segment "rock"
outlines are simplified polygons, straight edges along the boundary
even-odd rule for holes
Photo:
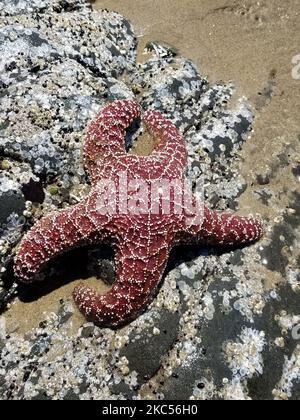
[[[162,42],[161,42],[152,41],[147,44],[145,48],[150,52],[150,51],[154,51],[157,56],[161,58],[168,58],[177,56],[179,53],[177,48],[166,43]]]
[[[3,88],[7,89],[10,85],[23,80],[31,74],[34,74],[45,69],[47,65],[61,55],[55,47],[46,39],[42,36],[38,30],[30,28],[25,29],[19,26],[8,25],[7,27],[0,18],[0,27],[3,26],[0,30],[0,51],[2,59],[0,66],[1,75],[0,78]],[[1,96],[8,92],[3,90]]]
[[[292,401],[296,401],[300,399],[300,381],[296,382],[293,388],[293,393],[292,391],[291,399]]]
[[[247,322],[245,318],[235,311],[225,313],[221,310],[216,311],[214,317],[211,321],[202,323],[198,333],[201,338],[201,344],[195,352],[192,358],[174,371],[173,375],[157,391],[163,393],[165,399],[180,400],[188,399],[192,396],[207,399],[234,399],[236,390],[233,384],[240,383],[245,392],[251,399],[268,400],[274,397],[273,392],[280,382],[284,360],[291,357],[297,344],[291,337],[289,333],[286,333],[285,346],[280,348],[275,345],[276,339],[283,334],[278,323],[274,323],[274,319],[278,319],[284,308],[289,305],[289,313],[297,313],[297,295],[291,292],[290,287],[284,286],[279,289],[278,298],[267,303],[261,315],[257,315],[254,322]],[[231,370],[227,357],[228,343],[235,343],[244,333],[250,334],[249,337],[262,337],[264,344],[261,350],[258,350],[257,358],[252,360],[250,353],[246,357],[247,346],[244,336],[244,347],[240,344],[235,348],[245,353],[238,355],[238,369]],[[225,287],[229,291],[234,288],[234,283],[228,282],[221,284],[219,279],[210,285],[209,290],[214,296],[214,307],[222,308],[222,301],[214,291],[220,290]],[[263,367],[263,374],[259,366],[260,362]],[[250,363],[254,363],[253,370]]]
[[[26,203],[27,199],[24,194],[23,189],[32,179],[32,183],[36,180],[30,169],[30,166],[22,163],[14,163],[9,165],[9,168],[2,170],[0,177],[0,220],[1,250],[0,263],[2,268],[7,266],[5,259],[8,262],[13,247],[19,240],[26,224],[25,212],[27,204]]]
[[[129,343],[120,353],[120,357],[125,356],[129,362],[129,370],[138,372],[138,382],[142,383],[148,380],[156,373],[160,366],[162,361],[162,358],[170,349],[177,337],[179,326],[180,313],[171,313],[167,311],[162,311],[159,316],[159,319],[155,322],[155,326],[145,330],[136,337],[133,333],[129,339]],[[155,327],[159,332],[157,335],[152,333]]]
[[[260,254],[264,265],[270,270],[279,272],[285,276],[286,274],[286,270],[289,264],[290,251],[289,249],[297,238],[298,237],[297,230],[300,225],[300,213],[298,204],[300,197],[297,191],[294,195],[294,199],[290,203],[289,208],[284,212],[282,219],[282,223],[279,223],[274,226],[268,244],[262,247]]]
[[[204,95],[208,88],[208,84],[206,80],[202,78],[195,67],[190,61],[179,58],[157,58],[155,57],[142,65],[140,72],[133,80],[134,85],[140,85],[142,89],[146,87],[145,92],[141,100],[142,106],[146,109],[153,107],[161,112],[173,121],[182,131],[187,129],[194,124],[198,124],[197,117],[201,112],[199,110],[200,106],[198,103],[203,93]],[[182,104],[189,102],[189,110],[186,114],[181,112],[182,108]],[[174,64],[177,69],[172,73],[169,72],[170,68],[170,64]]]
[[[43,203],[44,199],[45,199],[45,195],[42,184],[40,180],[36,180],[32,178],[30,178],[29,182],[23,185],[22,187],[22,191],[26,201],[29,201],[35,203]]]
[[[268,185],[270,182],[270,175],[268,174],[259,174],[257,177],[257,181],[259,185]]]
[[[15,282],[11,284],[11,280],[7,285],[1,278],[0,297],[0,314],[4,311],[9,303],[16,297],[17,293],[17,285]],[[0,345],[0,351],[1,349],[1,343]],[[5,264],[2,265],[5,266]]]
[[[88,257],[88,269],[91,275],[91,276],[95,276],[99,278],[109,284],[113,283],[115,279],[115,271],[114,256],[112,250],[108,248],[102,247],[101,248],[93,251],[89,252]]]
[[[294,176],[298,178],[300,177],[300,165],[295,167],[292,169],[292,171]]]
[[[0,224],[6,224],[9,216],[13,213],[19,216],[22,216],[25,209],[25,199],[23,194],[20,190],[16,189],[9,190],[11,191],[3,192],[0,196]]]
[[[132,399],[133,399],[134,396],[136,396],[137,392],[131,390],[129,386],[122,381],[120,383],[116,384],[114,384],[111,388],[111,392],[117,396],[119,397],[121,396],[126,398],[127,400]]]
[[[104,10],[100,11],[81,10],[61,14],[44,12],[37,21],[35,16],[26,15],[6,18],[2,20],[2,25],[6,25],[2,31],[3,45],[2,49],[4,53],[16,57],[12,64],[9,60],[6,69],[18,73],[16,69],[21,64],[20,68],[29,66],[30,70],[35,72],[40,70],[46,66],[45,55],[49,53],[50,61],[57,57],[73,59],[91,71],[98,77],[116,77],[133,68],[136,56],[136,41],[131,24],[118,14]],[[24,28],[19,29],[20,22]],[[39,27],[38,31],[34,29],[37,25]],[[25,54],[21,54],[22,47]]]
[[[33,3],[21,0],[16,3],[7,2],[6,14],[0,20],[0,52],[3,57],[0,80],[0,94],[3,105],[0,112],[0,152],[13,159],[18,159],[30,163],[35,174],[47,178],[72,172],[83,175],[83,170],[77,170],[80,165],[81,134],[88,122],[109,97],[127,97],[132,94],[123,83],[110,76],[118,76],[131,69],[135,62],[136,50],[136,40],[130,24],[117,13],[105,11],[92,12],[84,1],[77,4],[73,1],[55,1],[52,10],[47,1],[37,0]],[[41,12],[38,16],[31,13],[33,9]]]
[[[264,371],[263,375],[256,375],[248,382],[249,394],[252,399],[259,400],[269,400],[274,398],[274,391],[280,383],[283,375],[283,368],[285,360],[290,359],[297,346],[297,341],[292,338],[291,331],[282,331],[280,318],[287,307],[289,314],[299,314],[299,306],[298,304],[299,294],[293,293],[289,285],[284,285],[277,291],[278,297],[275,301],[271,301],[266,305],[261,319],[256,319],[255,324],[257,327],[266,331],[268,341],[268,345],[263,353]],[[274,344],[279,337],[283,337],[283,347]],[[299,381],[299,374],[297,378],[290,380],[296,385]],[[275,319],[280,321],[274,322]],[[297,392],[296,388],[294,391]]]
[[[95,112],[105,100],[106,82],[101,79],[97,80],[86,71],[81,65],[66,59],[63,63],[59,62],[50,63],[48,69],[41,73],[33,74],[18,84],[14,84],[8,88],[4,104],[0,112],[0,117],[7,121],[10,114],[8,125],[0,131],[1,147],[6,156],[19,159],[30,164],[34,173],[41,176],[50,178],[58,174],[67,176],[71,172],[84,176],[81,160],[81,133]],[[127,90],[123,84],[115,81],[114,85],[124,89],[124,96],[128,95]],[[22,97],[18,102],[13,100],[21,93]],[[18,124],[21,119],[24,125]],[[47,85],[51,79],[51,86]]]
[[[49,350],[51,342],[51,337],[49,336],[46,333],[40,337],[39,336],[39,340],[35,340],[33,343],[30,353],[30,356],[33,357],[41,357],[46,354]]]
[[[57,314],[59,319],[59,324],[62,325],[64,324],[73,316],[74,312],[74,308],[72,303],[70,302],[64,302],[64,301],[62,302]]]
[[[95,330],[95,325],[92,323],[87,323],[82,326],[80,334],[82,338],[88,338],[92,336]]]
[[[211,118],[204,124],[200,130],[195,133],[191,139],[192,143],[196,144],[208,152],[209,156],[214,160],[220,156],[229,157],[240,148],[251,129],[252,121],[253,119],[251,111],[246,103],[240,102],[235,111],[233,112],[229,112],[222,110],[218,111],[214,111]]]
[[[33,400],[52,400],[52,398],[46,395],[46,393],[42,391],[39,391],[35,396],[30,399]]]
[[[0,338],[1,342],[0,347],[0,349],[1,351],[4,346],[4,341],[6,334],[6,325],[5,318],[1,316],[0,319]]]
[[[91,9],[90,2],[83,0],[12,0],[2,0],[0,7],[0,16],[9,16],[21,14],[32,14],[35,12],[40,12],[49,11],[60,12],[75,11],[82,8],[86,8]]]

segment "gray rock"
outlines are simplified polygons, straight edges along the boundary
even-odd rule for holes
[[[0,80],[3,88],[6,88],[12,84],[25,79],[31,74],[45,69],[49,63],[61,55],[55,47],[37,30],[33,28],[24,28],[17,25],[6,25],[0,20],[3,26],[0,30],[0,53],[2,58],[0,64]],[[1,96],[5,97],[4,93],[8,93],[2,91]]]
[[[179,313],[171,313],[167,311],[163,311],[159,314],[159,318],[155,323],[154,327],[147,329],[137,336],[134,333],[130,336],[129,343],[120,353],[120,357],[124,356],[128,359],[130,371],[136,371],[138,374],[138,379],[139,383],[143,383],[152,377],[156,373],[160,366],[162,361],[162,357],[169,351],[177,336],[179,328],[179,321],[180,317]],[[158,336],[153,334],[153,328],[157,328],[159,332]]]
[[[64,324],[73,316],[74,312],[74,308],[72,303],[70,302],[66,302],[62,301],[57,314],[59,319],[59,324],[60,326]]]
[[[81,329],[80,335],[84,338],[88,338],[92,336],[95,331],[95,325],[91,323],[87,323],[89,324],[84,324]]]
[[[19,190],[9,190],[11,191],[3,192],[0,196],[0,224],[2,225],[7,223],[7,220],[12,213],[13,213],[21,217],[25,208],[25,199],[23,193]]]
[[[9,16],[21,14],[31,14],[37,12],[43,13],[45,11],[63,12],[68,11],[74,11],[82,8],[86,8],[90,9],[91,7],[90,3],[85,0],[2,0],[0,7],[0,16]]]
[[[300,196],[298,192],[294,192],[294,198],[290,203],[289,208],[283,215],[283,222],[274,226],[272,232],[268,245],[262,247],[260,254],[262,259],[270,270],[279,272],[284,275],[286,274],[286,270],[289,262],[288,256],[284,251],[288,246],[292,246],[298,235],[298,229],[300,225],[300,215],[299,204]]]
[[[68,173],[73,173],[83,177],[84,173],[81,161],[81,138],[83,130],[95,112],[105,102],[106,81],[102,79],[96,79],[80,65],[68,59],[63,62],[55,61],[47,67],[42,73],[32,74],[23,81],[10,86],[7,90],[0,113],[0,118],[7,121],[9,115],[9,123],[0,132],[0,149],[6,156],[28,162],[36,174],[45,177],[51,177],[58,174],[65,175],[68,179]],[[123,90],[124,96],[128,95],[128,91],[123,84],[115,80],[113,87]],[[22,98],[17,101],[16,98],[22,93]],[[21,126],[19,121],[24,122]]]
[[[115,269],[114,256],[112,251],[108,248],[102,248],[94,250],[88,253],[88,269],[90,274],[99,278],[109,284],[113,284],[115,277]]]

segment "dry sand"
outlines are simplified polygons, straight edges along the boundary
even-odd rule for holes
[[[96,0],[95,7],[113,10],[121,13],[133,23],[139,39],[139,59],[142,59],[142,51],[148,41],[163,41],[177,48],[180,54],[193,60],[204,75],[207,75],[210,81],[233,81],[237,87],[239,96],[246,95],[257,112],[252,139],[245,146],[243,152],[244,161],[241,170],[249,186],[240,201],[240,208],[246,213],[251,210],[261,211],[266,220],[275,217],[279,208],[287,206],[289,202],[289,192],[298,187],[299,182],[292,176],[290,168],[278,170],[277,174],[271,179],[269,187],[275,192],[275,204],[272,208],[261,205],[254,192],[257,187],[257,173],[265,173],[267,166],[273,167],[278,164],[278,155],[292,153],[295,160],[300,162],[299,134],[300,130],[299,105],[300,97],[300,81],[292,78],[292,58],[300,53],[300,1],[296,0],[237,1],[229,0]],[[71,296],[75,281],[31,303],[16,302],[6,316],[9,330],[15,330],[14,319],[18,319],[18,331],[23,332],[38,324],[43,317],[43,311],[56,312],[59,300]],[[82,323],[84,319],[77,315],[75,325]],[[266,99],[272,91],[274,95],[271,101]],[[33,314],[28,321],[27,313]],[[267,279],[272,283],[272,278]]]

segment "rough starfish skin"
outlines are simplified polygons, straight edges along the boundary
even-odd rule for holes
[[[149,304],[162,278],[170,251],[175,245],[186,244],[240,245],[257,240],[262,234],[262,222],[258,219],[235,216],[231,214],[214,212],[204,207],[201,221],[196,224],[187,224],[187,213],[184,208],[180,215],[175,210],[175,193],[170,194],[170,214],[163,214],[160,206],[159,215],[146,210],[146,214],[124,214],[119,210],[127,202],[127,198],[117,198],[117,214],[109,214],[99,211],[99,193],[102,179],[111,179],[119,186],[119,173],[126,173],[129,179],[142,179],[149,185],[156,180],[180,180],[184,182],[187,163],[187,153],[184,139],[175,126],[158,112],[152,110],[145,112],[143,119],[149,131],[157,140],[157,144],[152,154],[144,157],[127,154],[124,146],[126,130],[131,123],[140,116],[141,110],[137,103],[129,100],[119,100],[108,105],[99,114],[89,128],[84,145],[84,162],[92,182],[92,191],[83,202],[43,218],[34,225],[22,241],[15,260],[15,273],[24,282],[33,281],[35,276],[49,260],[73,248],[89,244],[107,243],[114,248],[116,255],[116,280],[109,292],[101,296],[83,284],[75,289],[74,298],[80,309],[88,319],[102,326],[117,327],[135,319]],[[134,191],[128,194],[132,199]]]

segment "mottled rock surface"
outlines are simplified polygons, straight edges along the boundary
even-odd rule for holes
[[[258,244],[240,250],[184,249],[173,251],[163,284],[149,310],[122,330],[100,329],[86,322],[74,331],[77,310],[70,299],[59,301],[57,313],[45,313],[37,327],[24,334],[19,331],[18,318],[13,329],[4,310],[0,318],[0,399],[124,399],[128,398],[187,399],[300,399],[300,347],[299,196],[296,188],[290,201],[275,220],[267,220],[266,236]],[[147,46],[148,57],[144,63],[136,63],[136,39],[132,26],[120,14],[104,11],[93,11],[86,1],[4,0],[0,6],[0,155],[1,163],[0,186],[0,241],[1,261],[0,306],[2,311],[17,293],[22,300],[22,290],[14,282],[11,267],[15,248],[26,230],[40,216],[78,201],[87,193],[86,178],[81,159],[81,143],[87,124],[106,102],[120,98],[137,98],[145,109],[152,107],[158,109],[174,122],[186,138],[189,156],[188,177],[193,184],[200,180],[205,186],[205,196],[211,207],[238,209],[239,198],[248,186],[240,174],[240,151],[251,138],[253,115],[250,104],[243,97],[232,106],[233,85],[211,84],[191,62],[179,56],[174,48],[156,42]],[[291,170],[295,180],[299,179],[299,168],[293,161],[294,150],[287,150],[272,167],[257,174],[257,198],[265,206],[272,206],[274,194],[268,183],[283,170]],[[86,278],[93,274],[110,284],[114,278],[112,256],[107,250],[82,250],[80,268]],[[144,129],[138,125],[127,136],[127,147],[139,148],[137,140]],[[264,95],[272,101],[272,90],[269,84]],[[259,103],[258,110],[268,105]]]

